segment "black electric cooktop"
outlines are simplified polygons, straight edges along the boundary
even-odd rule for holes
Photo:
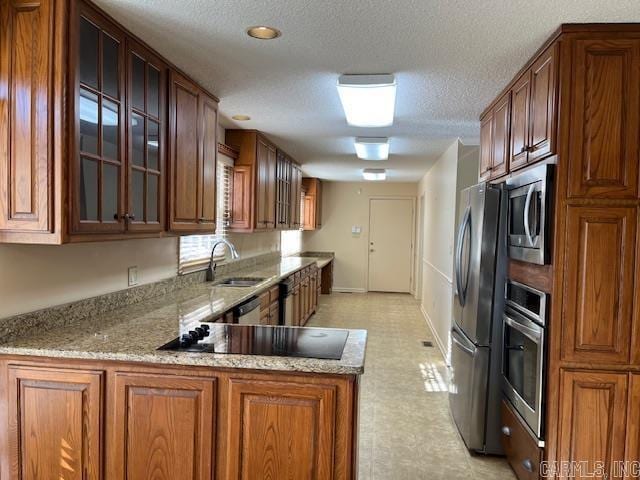
[[[218,353],[273,356],[281,356],[340,360],[349,334],[347,330],[297,327],[202,323],[158,349],[165,350],[198,353]]]

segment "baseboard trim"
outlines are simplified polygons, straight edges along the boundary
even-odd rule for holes
[[[366,293],[366,290],[362,288],[341,287],[340,287],[332,287],[332,290],[339,293]]]
[[[447,354],[446,350],[434,327],[432,322],[428,314],[424,308],[422,304],[420,306],[420,310],[427,325],[443,358],[448,366]]]

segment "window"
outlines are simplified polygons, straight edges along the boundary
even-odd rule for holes
[[[281,254],[283,257],[293,255],[301,252],[302,248],[302,230],[288,230],[281,232]]]
[[[200,235],[184,236],[180,238],[179,257],[179,273],[187,273],[207,268],[213,245],[218,239],[226,237],[231,215],[231,199],[233,168],[233,160],[219,153],[217,164],[217,218],[215,235]],[[226,246],[222,244],[217,246],[214,260],[221,261],[226,257]]]

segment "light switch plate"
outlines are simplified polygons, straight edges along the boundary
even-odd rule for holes
[[[134,286],[138,284],[138,267],[136,266],[132,266],[128,268],[128,285],[130,286]]]

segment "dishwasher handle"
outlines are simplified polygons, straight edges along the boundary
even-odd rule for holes
[[[239,317],[243,316],[256,309],[260,307],[261,302],[259,297],[253,297],[245,302],[239,305],[234,308],[234,317]]]

